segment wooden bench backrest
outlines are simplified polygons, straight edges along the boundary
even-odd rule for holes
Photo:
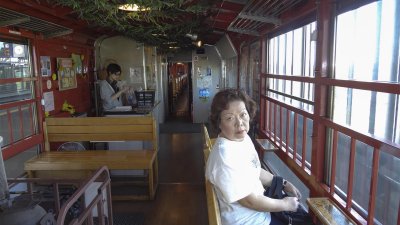
[[[209,225],[219,225],[223,224],[221,222],[219,206],[218,200],[212,183],[210,183],[206,178],[205,180],[205,184],[207,200],[208,215],[209,221]],[[208,133],[207,129],[203,124],[203,128],[204,146],[204,160],[206,164],[207,160],[212,148],[212,146],[215,140],[211,140]]]
[[[139,116],[137,117],[87,117],[47,118],[44,123],[45,147],[45,151],[50,151],[50,142],[86,141],[151,141],[153,149],[158,150],[157,141],[157,129],[155,119],[151,116]]]

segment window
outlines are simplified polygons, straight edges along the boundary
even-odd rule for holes
[[[355,80],[364,81],[377,81],[398,83],[400,79],[399,64],[400,3],[397,1],[387,0],[375,2],[354,10],[340,14],[337,18],[337,24],[335,64],[335,71],[334,75],[335,79]],[[341,124],[348,125],[361,132],[367,132],[396,143],[400,145],[400,135],[399,131],[400,127],[399,108],[399,95],[387,93],[382,93],[365,90],[335,87],[334,90],[334,107],[332,116],[334,121]]]
[[[267,68],[268,74],[265,76],[267,89],[265,94],[268,100],[265,104],[265,118],[263,126],[267,133],[270,133],[272,139],[294,160],[304,169],[309,169],[311,160],[311,139],[313,122],[310,118],[314,108],[314,75],[313,73],[315,65],[315,36],[316,22],[312,22],[303,26],[279,35],[268,40],[268,57]]]
[[[282,76],[282,78],[269,78],[268,83],[268,96],[278,100],[297,107],[310,112],[313,112],[314,88],[313,83],[304,81],[298,81],[288,78],[284,78],[283,76],[291,76],[314,77],[315,58],[316,22],[313,22],[304,26],[272,38],[268,40],[268,74],[272,74]]]
[[[3,144],[2,148],[6,159],[19,153],[23,146],[27,148],[31,147],[36,149],[41,139],[38,128],[37,121],[37,106],[40,100],[35,98],[35,84],[37,80],[32,73],[32,65],[29,46],[26,41],[14,41],[0,40],[0,128],[0,134],[3,138]]]
[[[338,12],[327,25],[332,24],[332,30],[326,28],[318,30],[324,39],[321,44],[325,45],[325,41],[331,41],[331,48],[324,48],[320,63],[331,60],[329,65],[316,65],[320,68],[333,68],[323,75],[314,80],[315,54],[317,48],[315,23],[311,23],[271,38],[267,40],[267,51],[266,73],[261,75],[261,99],[262,118],[261,131],[280,148],[278,157],[293,161],[302,168],[295,167],[291,163],[291,169],[300,172],[301,168],[324,180],[322,186],[346,213],[363,224],[384,224],[395,225],[399,221],[400,177],[399,140],[400,142],[400,72],[400,42],[400,2],[393,0],[369,1],[345,1],[336,1],[332,10],[338,6]],[[323,87],[317,89],[323,98],[314,103],[316,85]],[[326,57],[325,50],[332,51],[330,57]],[[320,164],[318,160],[325,160],[324,164]],[[315,112],[314,105],[321,111]],[[317,11],[317,16],[324,13]],[[299,173],[304,179],[305,175]]]
[[[398,216],[400,193],[400,174],[393,171],[400,171],[400,160],[393,154],[389,154],[381,149],[381,145],[373,146],[372,140],[376,139],[393,146],[400,144],[399,130],[400,126],[399,92],[382,92],[374,90],[374,84],[383,83],[399,84],[400,78],[399,72],[400,8],[400,2],[392,0],[381,0],[338,15],[337,20],[335,37],[334,72],[332,77],[336,80],[343,80],[345,84],[352,82],[352,87],[345,87],[333,86],[332,91],[333,101],[331,115],[333,122],[350,128],[363,136],[363,141],[340,132],[329,130],[329,134],[333,139],[337,138],[337,146],[328,147],[331,163],[336,165],[335,170],[327,173],[336,175],[327,182],[334,186],[335,193],[345,199],[351,194],[351,207],[366,219],[370,213],[369,204],[373,200],[374,223],[394,225],[398,222]],[[376,185],[376,194],[371,192],[370,185],[374,175],[374,159],[378,159]],[[352,190],[366,190],[361,192]],[[353,172],[348,168],[354,168]],[[369,198],[375,195],[375,199]],[[337,147],[337,151],[332,150]]]

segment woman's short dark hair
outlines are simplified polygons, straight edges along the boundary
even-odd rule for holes
[[[107,71],[108,75],[113,74],[117,74],[115,73],[121,72],[121,68],[118,64],[112,63],[107,66]]]
[[[257,108],[256,102],[249,97],[245,92],[239,89],[224,89],[226,90],[219,91],[214,97],[211,105],[211,109],[210,120],[212,128],[219,133],[220,131],[219,127],[221,120],[221,112],[228,109],[228,105],[232,102],[237,101],[243,101],[249,114],[250,120],[251,121],[253,120],[256,114]]]

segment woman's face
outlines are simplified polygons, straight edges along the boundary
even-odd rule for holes
[[[245,106],[244,102],[240,101],[233,101],[228,104],[228,108],[222,111],[220,116],[221,120],[219,126],[221,132],[219,135],[232,141],[242,141],[246,135],[249,130],[249,124],[250,118]]]

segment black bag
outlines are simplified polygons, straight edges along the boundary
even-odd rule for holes
[[[278,218],[283,222],[287,224],[298,225],[312,225],[314,224],[311,217],[310,216],[304,209],[300,204],[296,212],[285,211],[277,212],[271,212],[274,216]],[[289,196],[282,190],[284,189],[283,182],[283,178],[278,176],[274,176],[270,187],[268,187],[264,193],[265,196],[276,199],[281,199],[287,196]]]

